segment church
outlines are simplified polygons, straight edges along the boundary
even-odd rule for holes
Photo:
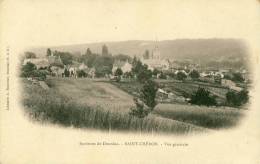
[[[169,61],[166,60],[161,58],[161,56],[158,46],[156,45],[155,47],[149,55],[145,57],[144,55],[142,56],[141,61],[142,63],[147,65],[149,69],[153,71],[155,69],[157,69],[162,71],[169,70],[170,65]]]

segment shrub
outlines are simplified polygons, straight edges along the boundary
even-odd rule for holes
[[[21,76],[24,77],[33,77],[38,79],[39,80],[45,80],[46,78],[47,73],[48,75],[48,71],[44,70],[37,70],[36,66],[32,63],[28,62],[27,64],[22,67],[22,69]]]
[[[189,102],[192,104],[200,105],[204,105],[209,106],[218,104],[216,102],[216,101],[215,97],[211,96],[210,97],[210,92],[204,88],[200,88],[200,86],[197,91],[191,96],[191,100]]]
[[[189,75],[192,79],[196,79],[200,77],[200,75],[198,71],[194,70],[192,70]]]
[[[121,79],[122,74],[123,76],[123,72],[121,68],[117,68],[115,72],[115,76],[117,77],[116,80],[118,83]]]
[[[231,106],[238,107],[248,102],[249,99],[248,92],[247,90],[241,90],[240,92],[236,92],[231,90],[227,92],[226,95],[226,100],[227,104]]]
[[[159,78],[162,79],[166,79],[167,77],[165,73],[161,72],[160,73]]]
[[[139,118],[143,118],[149,114],[149,109],[145,106],[143,102],[138,101],[138,98],[134,98],[133,100],[134,100],[136,106],[131,108],[130,107],[130,111],[129,114],[135,116]]]
[[[182,72],[178,72],[177,75],[176,75],[178,80],[183,80],[187,78],[186,74]]]
[[[146,81],[141,90],[141,92],[140,97],[143,102],[151,109],[149,110],[153,110],[154,108],[157,104],[156,99],[155,101],[156,95],[156,93],[158,89],[158,84],[151,80],[147,80],[149,81]]]
[[[152,71],[150,70],[148,70],[148,66],[147,65],[143,65],[137,74],[137,77],[138,81],[142,83],[150,79],[151,79],[152,75]]]
[[[28,77],[28,74],[33,71],[37,69],[35,65],[36,64],[34,64],[30,62],[27,63],[27,64],[22,67],[22,76],[24,77]]]
[[[141,102],[136,98],[134,98],[134,101],[136,106],[131,108],[129,114],[137,117],[142,118],[148,115],[154,108],[157,104],[156,99],[155,101],[157,91],[158,89],[158,84],[151,80],[147,80],[149,81],[146,81],[141,90],[140,97]]]
[[[82,71],[84,70],[80,70],[78,71],[77,72],[77,76],[80,77],[86,77],[87,76],[86,72]]]
[[[245,79],[243,77],[241,73],[233,73],[233,77],[232,80],[236,82],[244,82]]]

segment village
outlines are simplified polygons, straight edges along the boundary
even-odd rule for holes
[[[251,81],[250,74],[244,65],[239,68],[219,68],[211,66],[206,66],[190,60],[177,60],[166,58],[161,55],[159,47],[156,44],[153,49],[146,50],[139,55],[130,56],[122,54],[116,54],[112,55],[109,51],[108,46],[104,45],[100,47],[102,53],[93,53],[88,47],[85,53],[77,55],[70,52],[66,52],[48,49],[47,47],[45,55],[40,57],[36,54],[32,52],[25,52],[25,56],[21,63],[21,79],[24,86],[25,101],[23,100],[30,116],[38,120],[45,120],[78,126],[93,127],[111,129],[138,129],[143,125],[147,131],[152,131],[155,127],[159,131],[175,131],[181,128],[180,133],[189,133],[191,129],[197,131],[204,131],[204,128],[216,129],[235,126],[244,113],[249,101],[249,92]],[[166,127],[161,129],[158,125]],[[125,121],[130,121],[126,125]]]
[[[86,55],[73,59],[73,55],[69,56],[65,53],[55,51],[53,52],[49,49],[47,49],[47,55],[43,58],[37,58],[36,55],[27,55],[23,62],[23,66],[29,63],[35,64],[37,70],[41,70],[45,71],[44,76],[46,76],[61,78],[78,78],[101,79],[105,79],[111,81],[129,82],[130,84],[137,79],[136,74],[133,73],[133,66],[134,62],[139,61],[145,66],[151,75],[150,77],[164,84],[165,82],[179,85],[180,83],[184,83],[188,85],[208,86],[220,88],[220,90],[227,89],[239,92],[248,86],[250,82],[250,73],[243,67],[237,70],[230,68],[226,69],[204,68],[197,63],[193,63],[187,60],[185,61],[176,61],[172,59],[162,59],[158,46],[154,46],[154,50],[146,50],[139,58],[137,57],[132,58],[126,55],[119,55],[113,58],[112,54],[109,54],[107,45],[103,45],[102,50],[101,59],[98,61],[96,56],[94,56],[97,60],[92,62],[100,63],[97,67],[88,61],[94,60],[90,58],[93,55],[90,49],[87,49]],[[171,90],[164,86],[158,90],[158,93],[162,95],[161,97],[169,98],[173,97],[180,100],[183,102],[190,97],[177,93],[177,95],[182,95],[182,97],[178,96]],[[37,80],[37,74],[35,77],[32,75],[27,78],[33,80],[35,84]],[[216,93],[212,89],[211,93],[223,98],[220,94]],[[181,92],[188,93],[185,90]],[[63,57],[67,55],[67,58]],[[133,93],[130,90],[129,93]],[[88,66],[92,65],[92,67]]]

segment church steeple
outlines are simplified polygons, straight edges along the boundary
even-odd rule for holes
[[[158,41],[156,37],[155,47],[153,51],[153,58],[159,60],[160,60],[160,53],[158,45]]]

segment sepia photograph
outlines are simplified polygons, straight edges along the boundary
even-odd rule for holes
[[[48,0],[44,1],[30,0],[0,0],[0,164],[154,164],[260,164],[260,126],[259,111],[260,87],[259,83],[260,35],[260,0],[221,0],[217,1],[199,0],[91,0]]]
[[[25,112],[30,119],[40,122],[46,122],[79,128],[89,128],[100,129],[108,132],[115,131],[135,131],[145,133],[159,133],[182,134],[208,132],[235,127],[248,111],[250,87],[252,83],[252,76],[247,61],[249,55],[245,44],[242,40],[234,39],[221,39],[212,38],[208,39],[184,39],[155,41],[147,40],[134,40],[115,42],[105,42],[30,49],[23,53],[20,68],[20,79],[24,89],[22,95]]]

